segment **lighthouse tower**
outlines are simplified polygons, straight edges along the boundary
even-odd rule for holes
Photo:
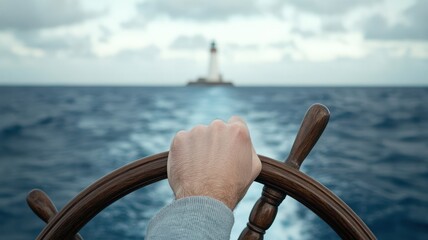
[[[222,81],[218,66],[217,50],[215,42],[214,41],[211,43],[210,54],[209,67],[208,71],[208,75],[206,79],[207,82],[220,82]]]
[[[211,43],[210,52],[209,62],[208,75],[205,77],[201,77],[199,78],[195,81],[189,81],[186,86],[210,86],[208,87],[215,86],[234,86],[232,82],[228,81],[223,81],[222,76],[219,71],[218,60],[218,56],[217,58],[218,51],[216,47],[216,43],[214,41]]]

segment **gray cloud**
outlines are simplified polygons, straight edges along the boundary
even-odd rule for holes
[[[325,1],[309,0],[290,0],[292,1],[287,1],[287,3],[294,6],[302,11],[309,12],[326,15],[342,15],[348,12],[356,7],[363,6],[367,6],[377,1],[373,0],[329,0]]]
[[[338,0],[319,1],[311,0],[292,0],[288,1],[274,0],[270,1],[254,0],[236,0],[232,1],[220,0],[215,1],[205,0],[201,1],[195,0],[178,0],[174,1],[164,0],[148,0],[137,5],[137,8],[142,17],[147,19],[158,16],[168,16],[172,18],[208,21],[218,21],[226,20],[232,17],[239,16],[253,16],[265,14],[280,16],[283,9],[292,5],[300,11],[324,15],[342,15],[359,6],[370,6],[371,3],[376,3],[376,0],[346,0],[348,1]],[[135,21],[129,22],[134,23]]]
[[[171,48],[180,49],[188,49],[192,50],[193,49],[203,49],[208,48],[208,45],[209,41],[201,35],[196,35],[192,36],[179,36],[172,42],[170,46]]]
[[[244,16],[257,15],[261,13],[261,11],[256,1],[238,0],[231,1],[191,0],[172,1],[168,0],[150,0],[139,4],[137,7],[143,17],[168,16],[172,18],[185,19],[194,19],[211,21],[214,20],[225,20],[234,16]]]
[[[144,27],[151,19],[162,16],[167,16],[174,19],[183,19],[197,21],[225,21],[233,17],[242,16],[247,17],[252,16],[269,15],[279,17],[283,17],[282,10],[292,7],[299,12],[316,14],[322,22],[321,29],[323,33],[342,33],[348,31],[343,24],[343,20],[348,16],[350,12],[359,9],[368,9],[372,6],[379,4],[379,1],[373,0],[329,0],[325,1],[307,0],[291,0],[287,1],[275,0],[268,1],[256,0],[237,0],[233,1],[221,0],[214,1],[202,0],[178,0],[174,1],[164,0],[148,0],[137,5],[139,16],[132,20],[123,24],[124,27]],[[374,16],[366,20],[363,28],[353,30],[360,30],[368,39],[392,39],[396,40],[403,39],[423,40],[428,38],[428,28],[425,26],[428,21],[428,14],[425,13],[428,6],[428,0],[420,0],[403,13],[407,18],[409,23],[392,26],[388,26],[386,20],[380,15]],[[320,32],[311,32],[299,29],[293,29],[294,32],[305,37],[310,37]]]
[[[296,48],[296,43],[295,45],[294,41],[280,41],[282,42],[278,42],[272,43],[270,44],[269,47],[277,49],[281,49],[294,48],[292,49]]]
[[[427,12],[428,6],[428,1],[424,0],[419,0],[416,4],[411,7],[404,12],[405,16],[408,20],[408,24],[400,24],[392,26],[388,26],[386,19],[379,15],[374,16],[365,22],[364,27],[365,36],[370,39],[378,39],[385,40],[389,39],[398,40],[407,40],[411,39],[416,40],[428,40],[428,29],[427,25],[428,21],[428,16]]]
[[[21,30],[29,30],[53,27],[78,23],[99,14],[84,11],[77,0],[60,0],[62,1],[54,0],[0,0],[0,29]]]
[[[160,52],[160,50],[157,46],[153,45],[149,45],[149,46],[137,49],[126,49],[121,51],[113,56],[122,59],[142,59],[151,60],[155,59],[159,56]]]
[[[86,57],[93,56],[92,50],[92,44],[89,36],[81,37],[77,37],[69,35],[59,36],[52,36],[46,37],[37,32],[31,31],[27,32],[15,32],[14,36],[27,47],[41,50],[50,56],[63,53],[69,56],[81,56]]]
[[[234,43],[226,45],[226,48],[232,50],[245,50],[243,51],[248,50],[255,50],[259,49],[259,46],[255,44],[239,44]]]
[[[2,59],[6,59],[10,60],[17,57],[16,54],[15,54],[11,51],[9,47],[2,45],[0,45],[0,60]]]
[[[322,30],[328,32],[345,32],[346,30],[341,21],[339,20],[341,19],[334,19],[336,20],[332,20],[324,21],[322,25]]]
[[[263,14],[274,15],[280,15],[283,4],[281,1],[275,0],[271,1],[255,0],[235,0],[231,1],[225,0],[219,0],[215,1],[207,0],[176,0],[172,1],[168,0],[147,0],[136,5],[136,8],[138,15],[120,24],[124,28],[139,29],[144,28],[154,19],[158,17],[168,17],[173,19],[177,19],[195,21],[204,21],[208,22],[217,21],[226,21],[233,17],[243,17],[258,16]]]
[[[101,33],[98,39],[101,42],[107,42],[109,38],[113,35],[111,30],[108,27],[101,25],[99,27],[100,34]]]
[[[121,26],[124,28],[133,29],[141,29],[145,28],[148,22],[149,22],[145,17],[139,16],[137,17],[131,18],[131,19],[122,23],[121,22]]]

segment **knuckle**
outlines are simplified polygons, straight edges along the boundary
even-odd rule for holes
[[[181,138],[186,137],[184,136],[188,133],[186,131],[182,130],[178,131],[175,135],[176,138]]]
[[[249,140],[250,138],[248,130],[243,124],[239,123],[233,123],[235,124],[231,124],[231,129],[236,136],[240,139],[245,140]]]
[[[234,123],[238,123],[242,124],[246,126],[246,124],[245,120],[241,117],[237,115],[233,115],[229,120],[229,122]]]
[[[181,142],[186,138],[188,133],[186,131],[182,130],[181,130],[177,132],[172,141],[171,147],[173,148],[175,146]]]
[[[242,121],[241,117],[240,117],[237,115],[232,115],[230,119],[232,121]]]
[[[221,120],[217,119],[213,121],[212,121],[210,125],[211,126],[216,129],[220,129],[225,127],[227,125]]]
[[[187,133],[185,130],[181,130],[177,132],[175,136],[175,139],[182,139],[186,137]]]
[[[191,133],[199,133],[204,131],[207,127],[203,125],[199,125],[195,126],[193,129],[192,127]]]

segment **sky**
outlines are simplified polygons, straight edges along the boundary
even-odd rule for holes
[[[257,1],[245,0],[129,0],[125,1],[103,0],[80,1],[76,0],[0,0],[0,85],[170,85],[179,86],[208,74],[209,42],[216,40],[220,67],[223,78],[242,86],[278,85],[291,86],[428,86],[428,0],[262,0]]]

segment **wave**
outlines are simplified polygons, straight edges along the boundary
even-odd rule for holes
[[[4,137],[10,137],[20,135],[25,131],[29,129],[36,129],[55,123],[59,124],[63,122],[63,118],[59,117],[50,116],[46,116],[36,120],[27,124],[21,124],[17,123],[6,126],[2,128],[0,128],[0,134]]]

